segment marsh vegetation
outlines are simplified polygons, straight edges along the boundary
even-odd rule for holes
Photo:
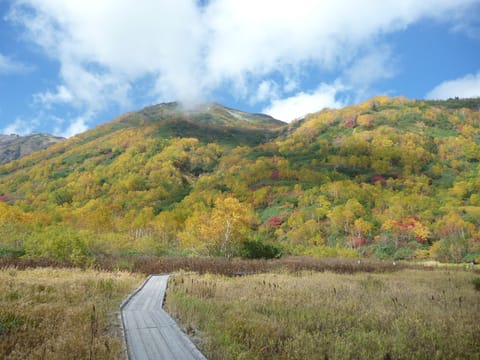
[[[395,272],[342,274],[327,272],[268,273],[241,277],[228,277],[220,275],[181,273],[170,280],[166,303],[167,308],[194,338],[201,339],[200,346],[209,359],[472,359],[480,357],[480,340],[478,333],[480,318],[480,295],[472,283],[477,276],[470,271],[440,270],[404,270]]]
[[[120,302],[142,281],[140,276],[122,272],[101,272],[90,270],[68,269],[55,269],[51,268],[20,270],[13,268],[0,269],[0,359],[123,359],[122,341],[118,316]]]

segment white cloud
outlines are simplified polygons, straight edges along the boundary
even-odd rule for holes
[[[359,87],[367,87],[377,81],[393,77],[396,73],[396,71],[392,57],[392,52],[390,48],[386,46],[378,46],[370,51],[366,54],[353,62],[353,63],[344,73],[345,80],[351,85]]]
[[[179,98],[185,100],[199,97],[204,88],[202,84],[201,56],[202,34],[205,30],[201,25],[200,14],[194,0],[186,0],[175,2],[164,0],[145,0],[140,7],[137,2],[126,0],[105,0],[98,2],[51,0],[18,0],[9,17],[12,21],[22,24],[26,29],[31,40],[41,46],[48,55],[60,62],[62,86],[72,94],[76,105],[99,109],[110,103],[125,104],[131,84],[145,76],[153,76],[158,82],[152,90],[157,92],[154,96]],[[59,93],[48,90],[37,97],[63,102],[65,98]]]
[[[46,91],[45,93],[34,94],[34,101],[42,104],[49,107],[52,103],[68,103],[73,102],[74,98],[72,94],[68,88],[64,85],[60,85],[55,92]]]
[[[326,1],[296,0],[298,1],[254,0],[213,0],[206,12],[206,23],[210,26],[211,33],[206,60],[208,72],[212,74],[214,79],[220,81],[231,76],[245,73],[265,75],[272,71],[281,71],[284,67],[306,63],[313,63],[325,68],[341,67],[349,63],[357,55],[357,50],[376,40],[380,35],[405,28],[409,25],[423,18],[450,19],[452,14],[460,10],[464,5],[474,3],[476,0],[428,0],[420,2],[412,0],[377,0],[355,1],[346,0]]]
[[[260,103],[269,100],[276,99],[278,96],[278,86],[274,81],[268,80],[263,80],[258,86],[256,93],[251,97],[250,102],[253,104]]]
[[[368,98],[378,94],[378,90],[375,89],[375,84],[380,81],[394,77],[400,72],[398,62],[390,46],[379,44],[373,47],[364,49],[362,54],[359,54],[345,69],[338,80],[349,88],[353,101],[356,103],[363,101]]]
[[[17,118],[14,122],[10,124],[1,130],[1,133],[8,135],[12,134],[23,135],[31,134],[39,124],[38,119],[34,119],[26,120],[21,118]]]
[[[22,63],[14,61],[8,57],[4,55],[0,54],[0,75],[16,74],[20,74],[28,72],[32,70],[32,68]]]
[[[142,0],[140,7],[138,1],[124,0],[81,1],[77,0],[13,0],[13,7],[8,19],[24,27],[30,40],[41,47],[49,56],[60,63],[59,84],[38,94],[35,99],[44,105],[69,104],[86,111],[99,111],[115,104],[128,108],[136,82],[149,78],[152,85],[142,95],[154,101],[179,100],[189,102],[207,101],[210,93],[228,86],[231,95],[245,99],[256,96],[258,101],[272,101],[302,87],[302,68],[307,65],[321,71],[334,71],[346,74],[342,81],[368,84],[393,74],[390,55],[366,51],[382,43],[382,36],[405,28],[421,19],[430,18],[457,26],[470,5],[478,4],[478,0],[357,0],[316,1],[308,0],[243,0],[210,0],[201,7],[196,0]],[[277,87],[266,88],[274,81]]]
[[[89,121],[88,117],[83,117],[83,116],[75,119],[71,122],[70,123],[67,129],[62,132],[58,131],[59,135],[63,137],[68,138],[85,131],[88,129],[88,121]]]
[[[293,96],[283,99],[274,100],[268,107],[263,109],[263,112],[272,116],[277,119],[288,122],[304,116],[309,113],[318,111],[324,108],[339,108],[345,105],[341,101],[337,100],[338,94],[345,89],[342,85],[337,83],[333,85],[321,84],[317,90],[310,93],[300,92]]]
[[[478,16],[480,9],[480,3],[477,2],[477,5],[468,12],[460,13],[455,14],[456,18],[452,30],[455,32],[467,35],[469,37],[475,40],[480,40],[480,20]]]
[[[285,93],[289,93],[295,90],[299,87],[299,83],[297,79],[290,77],[287,74],[284,85],[283,90]]]
[[[480,97],[480,71],[476,74],[469,74],[462,78],[457,79],[443,82],[430,91],[426,96],[427,99],[445,99],[458,97],[461,98],[469,98]]]
[[[54,123],[53,135],[60,136],[68,138],[82,132],[86,131],[89,127],[88,125],[94,116],[94,113],[90,113],[68,120],[56,117],[51,117],[44,113],[42,113],[37,117],[29,119],[18,118],[4,128],[0,130],[0,133],[8,135],[11,134],[24,135],[28,135],[38,131],[38,129],[42,127],[42,124],[49,123]],[[66,124],[67,128],[65,129],[62,127]]]

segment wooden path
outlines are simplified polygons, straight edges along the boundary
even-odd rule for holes
[[[162,308],[164,298],[167,285],[168,275],[150,276],[141,288],[132,294],[121,306],[121,314],[128,355],[129,360],[159,360],[164,359],[173,360],[206,359],[189,339],[179,328],[175,322]]]

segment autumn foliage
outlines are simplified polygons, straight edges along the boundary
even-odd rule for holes
[[[218,255],[229,257],[241,255],[247,245],[253,242],[280,249],[285,254],[327,253],[326,249],[344,249],[360,255],[383,258],[408,259],[429,257],[444,261],[471,261],[480,257],[480,116],[478,100],[435,102],[412,101],[402,98],[377,97],[361,104],[338,110],[324,110],[286,126],[254,114],[249,121],[217,105],[208,110],[183,112],[168,103],[125,115],[111,122],[19,160],[0,167],[0,257],[48,257],[82,264],[105,255]]]

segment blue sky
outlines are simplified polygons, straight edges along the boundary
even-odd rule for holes
[[[286,122],[326,107],[335,108],[359,102],[376,95],[405,96],[412,99],[480,96],[480,0],[284,0],[140,0],[103,0],[93,1],[71,0],[0,0],[0,133],[42,132],[71,136],[105,122],[123,113],[161,102],[178,100],[190,107],[209,100],[246,111],[265,112]]]

